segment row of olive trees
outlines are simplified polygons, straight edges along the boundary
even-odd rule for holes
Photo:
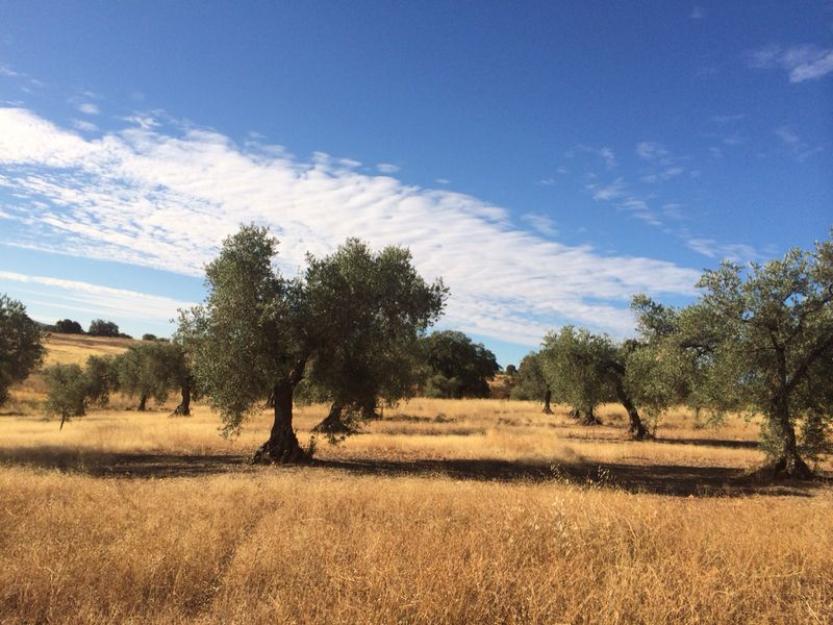
[[[119,392],[132,398],[138,398],[137,410],[146,411],[148,401],[152,399],[159,403],[165,402],[171,392],[177,390],[181,392],[181,400],[173,414],[186,416],[190,414],[190,404],[192,397],[196,394],[186,352],[180,344],[160,341],[131,346],[123,353],[117,356],[90,356],[83,368],[77,364],[56,364],[46,367],[43,372],[47,387],[47,412],[61,417],[61,429],[65,422],[73,417],[84,416],[89,405],[107,406],[112,392]]]
[[[55,389],[85,388],[84,401],[100,401],[111,388],[138,397],[140,410],[152,396],[160,401],[176,384],[183,390],[182,412],[187,412],[191,389],[200,388],[222,415],[227,432],[236,431],[249,413],[264,401],[275,410],[270,438],[256,451],[256,461],[297,462],[310,456],[299,446],[292,424],[293,400],[330,401],[330,413],[318,429],[335,437],[354,431],[357,420],[375,417],[380,403],[392,403],[418,391],[446,397],[483,396],[498,368],[492,353],[455,331],[424,335],[443,309],[448,292],[439,280],[429,285],[414,269],[408,250],[390,246],[377,254],[353,238],[324,259],[310,256],[304,274],[287,279],[273,266],[278,244],[265,228],[246,226],[225,241],[218,257],[207,268],[208,295],[203,305],[182,313],[174,343],[136,346],[112,362],[91,361],[85,369],[52,368]],[[622,343],[570,326],[547,335],[541,350],[525,358],[516,374],[515,398],[540,398],[549,412],[551,400],[572,404],[576,418],[587,424],[599,422],[594,410],[601,402],[620,401],[627,410],[631,435],[639,441],[650,435],[643,418],[655,421],[669,405],[685,403],[718,419],[729,410],[764,414],[763,439],[774,475],[808,476],[806,460],[824,447],[833,406],[833,242],[827,240],[812,251],[793,250],[781,260],[745,268],[730,264],[704,274],[698,286],[704,291],[697,303],[677,310],[638,295],[632,302],[638,321],[637,337]],[[0,402],[11,383],[22,378],[42,357],[38,330],[18,302],[0,298],[1,335]],[[33,340],[33,350],[21,349],[22,336]]]
[[[593,410],[602,402],[619,401],[628,413],[632,438],[642,440],[649,435],[639,411],[655,421],[670,405],[685,404],[719,422],[729,411],[763,415],[761,445],[771,459],[761,471],[777,476],[806,477],[811,473],[805,460],[831,450],[829,442],[833,401],[833,240],[818,243],[813,251],[792,250],[782,259],[744,267],[726,262],[717,270],[705,272],[698,284],[702,294],[697,302],[684,308],[667,307],[644,296],[636,296],[631,304],[637,318],[637,338],[617,344],[608,337],[568,326],[546,336],[541,350],[526,357],[518,369],[514,398],[543,400],[547,412],[552,399],[573,405],[574,415],[587,425],[599,422]]]

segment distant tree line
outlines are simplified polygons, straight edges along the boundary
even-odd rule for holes
[[[77,321],[69,319],[62,319],[51,325],[43,325],[44,331],[66,334],[85,334],[98,337],[126,338],[128,339],[132,338],[129,334],[121,333],[118,325],[114,322],[101,319],[94,319],[90,324],[86,333],[81,324]]]

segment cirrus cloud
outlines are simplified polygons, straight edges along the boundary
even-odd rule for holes
[[[169,129],[138,123],[88,139],[21,108],[0,108],[0,192],[9,195],[3,209],[23,226],[24,235],[6,243],[163,269],[198,277],[222,239],[248,221],[269,225],[281,241],[279,266],[291,273],[303,265],[305,252],[327,253],[349,236],[360,236],[375,246],[393,244],[409,246],[419,270],[429,277],[442,276],[452,291],[446,323],[471,332],[529,345],[537,344],[546,328],[572,322],[621,336],[630,332],[634,323],[626,305],[632,293],[692,295],[698,272],[666,261],[644,257],[601,254],[588,245],[566,246],[516,224],[506,210],[465,194],[404,184],[390,175],[376,176],[360,172],[357,161],[317,153],[307,161],[250,141],[242,147],[218,132],[190,127]]]

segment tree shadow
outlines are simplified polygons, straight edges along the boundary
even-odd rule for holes
[[[794,481],[763,482],[738,469],[713,467],[666,465],[638,465],[599,462],[557,463],[480,459],[406,460],[383,460],[374,458],[318,459],[303,466],[266,468],[249,464],[249,456],[226,454],[111,453],[44,446],[0,449],[0,465],[23,466],[58,470],[104,478],[162,479],[180,477],[195,477],[235,473],[254,474],[264,471],[336,471],[348,474],[393,477],[445,477],[456,480],[540,483],[561,483],[678,497],[733,497],[756,494],[774,496],[813,496],[819,487],[833,486],[833,477],[824,474],[812,482]]]
[[[313,465],[363,475],[404,476],[442,476],[459,480],[511,482],[556,482],[615,489],[636,493],[645,493],[680,497],[699,496],[733,497],[756,494],[775,496],[812,496],[821,485],[833,486],[833,478],[825,474],[812,481],[793,481],[763,482],[740,469],[717,467],[666,465],[635,465],[620,463],[588,462],[558,464],[486,459],[466,459],[387,461],[372,459],[351,459],[347,460],[316,460]]]
[[[656,438],[651,441],[653,442],[672,445],[683,445],[706,446],[737,449],[760,449],[759,442],[754,440],[720,439],[704,438],[681,438],[677,439],[669,438]]]
[[[571,440],[581,442],[626,443],[642,444],[643,443],[652,443],[672,445],[684,445],[714,447],[737,449],[759,449],[760,445],[757,441],[751,440],[725,439],[701,438],[647,438],[642,441],[638,441],[627,438],[623,438],[618,432],[610,436],[598,436],[568,435],[561,437],[565,440]]]

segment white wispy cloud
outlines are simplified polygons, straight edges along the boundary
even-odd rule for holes
[[[607,184],[601,185],[594,183],[588,184],[588,189],[593,192],[593,199],[599,201],[608,201],[620,198],[626,195],[626,187],[623,179],[621,177]]]
[[[400,167],[394,164],[386,163],[380,163],[375,166],[379,172],[385,174],[392,174],[396,173],[400,171]]]
[[[443,276],[452,292],[445,323],[469,331],[532,345],[539,341],[545,327],[571,322],[622,335],[633,329],[626,303],[634,292],[692,294],[698,272],[668,262],[644,257],[602,255],[590,246],[567,246],[514,226],[506,210],[465,194],[406,185],[390,176],[371,176],[357,170],[358,162],[317,153],[308,162],[249,142],[242,148],[220,133],[190,127],[166,133],[152,127],[135,126],[88,140],[23,109],[0,109],[0,184],[15,200],[6,210],[25,225],[25,233],[14,244],[157,268],[198,276],[216,252],[220,241],[244,222],[269,224],[281,241],[279,264],[291,273],[304,263],[304,253],[325,254],[349,236],[360,236],[376,247],[393,243],[410,247],[419,270],[429,277]]]
[[[558,230],[555,221],[550,217],[542,213],[527,213],[521,216],[521,219],[539,232],[549,237],[553,237],[558,235]]]
[[[0,63],[0,77],[10,78],[22,84],[20,87],[25,93],[32,93],[32,87],[37,88],[41,88],[45,86],[43,82],[31,76],[24,72],[18,70],[7,64]]]
[[[614,169],[617,165],[617,159],[614,150],[608,146],[596,147],[580,144],[576,149],[580,151],[592,154],[600,158],[604,163],[607,169]]]
[[[822,48],[811,44],[799,45],[784,47],[776,44],[772,44],[747,53],[747,62],[751,67],[759,69],[782,69],[787,71],[790,82],[795,83],[822,78],[833,71],[833,48]]]
[[[811,156],[823,150],[823,146],[817,146],[813,147],[806,142],[791,128],[787,126],[782,126],[775,129],[774,133],[780,140],[787,153],[798,162],[802,162]]]
[[[709,238],[693,238],[686,241],[689,248],[709,258],[718,259],[723,259],[743,263],[759,259],[761,255],[754,247],[746,244],[738,243],[720,243],[713,239]]]
[[[72,120],[73,127],[79,130],[87,132],[94,132],[98,130],[98,127],[94,123],[84,120]]]
[[[77,108],[81,113],[89,115],[98,115],[100,112],[98,105],[90,102],[83,102],[78,105]]]
[[[19,77],[22,75],[10,67],[4,64],[0,64],[0,76],[6,76],[4,77],[14,78]]]
[[[178,309],[193,306],[192,303],[130,290],[113,288],[81,281],[67,280],[44,276],[30,275],[0,270],[0,282],[11,282],[28,286],[31,294],[51,297],[54,307],[88,313],[95,316],[109,316],[142,321],[149,320],[163,323],[176,317]]]
[[[669,156],[668,150],[660,143],[652,141],[643,141],[636,144],[635,152],[642,159],[648,161],[661,161]]]

